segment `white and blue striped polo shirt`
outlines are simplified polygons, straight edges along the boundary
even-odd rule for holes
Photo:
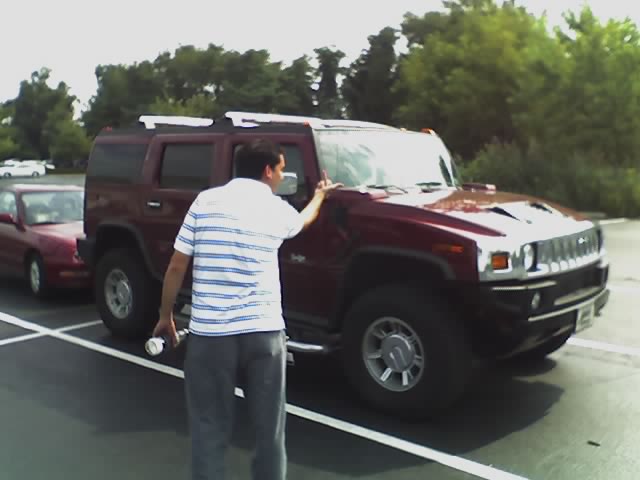
[[[282,311],[280,276],[278,260],[278,250],[284,240],[297,235],[303,228],[303,218],[293,207],[272,192],[269,186],[256,180],[236,178],[224,186],[205,190],[199,194],[187,213],[175,241],[174,248],[187,255],[193,256],[193,275],[191,317],[189,327],[190,333],[209,336],[280,330],[285,327]]]

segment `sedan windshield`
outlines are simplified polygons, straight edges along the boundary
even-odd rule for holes
[[[82,221],[83,217],[84,195],[84,191],[57,191],[55,192],[30,192],[22,194],[22,200],[25,210],[25,222],[29,225],[36,225],[68,223]]]
[[[457,187],[459,183],[455,167],[444,144],[437,136],[414,132],[396,131],[321,130],[315,132],[321,167],[325,170],[332,181],[344,184],[346,187],[393,188],[402,191],[411,187],[424,188]]]

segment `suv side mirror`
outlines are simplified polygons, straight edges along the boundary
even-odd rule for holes
[[[15,225],[17,224],[16,220],[13,215],[12,215],[8,213],[0,213],[0,224],[6,224]]]
[[[280,196],[288,196],[297,194],[298,184],[298,178],[296,173],[288,172],[284,172],[284,177],[278,188],[276,194]]]

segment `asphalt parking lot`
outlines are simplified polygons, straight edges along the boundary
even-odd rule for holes
[[[606,224],[607,242],[612,264],[610,304],[593,326],[538,366],[510,364],[480,366],[468,396],[447,415],[428,423],[408,423],[385,417],[362,406],[350,390],[332,358],[306,358],[289,368],[289,414],[288,426],[289,478],[296,479],[533,479],[638,479],[640,470],[640,330],[636,314],[640,298],[640,221]],[[89,293],[68,299],[32,300],[25,286],[0,278],[0,403],[3,407],[0,442],[0,479],[187,479],[189,444],[182,386],[182,350],[152,359],[144,353],[142,344],[116,341],[101,324]],[[236,430],[229,456],[230,478],[248,479],[252,443],[246,409],[239,390]]]

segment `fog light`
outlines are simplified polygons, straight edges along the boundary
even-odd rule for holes
[[[536,310],[539,308],[541,301],[541,296],[539,292],[536,292],[533,296],[531,300],[531,308],[532,310]]]

